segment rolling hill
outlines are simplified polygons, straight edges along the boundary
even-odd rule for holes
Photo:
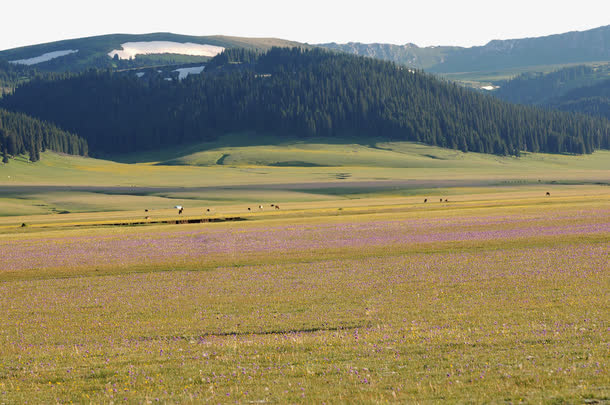
[[[20,61],[20,64],[28,64],[41,71],[54,72],[80,72],[92,68],[100,68],[123,69],[146,66],[167,65],[173,65],[202,62],[206,61],[225,48],[241,48],[264,51],[274,47],[284,47],[305,46],[297,42],[271,38],[247,38],[224,36],[192,36],[169,33],[152,33],[148,34],[113,34],[66,40],[17,48],[8,50],[0,51],[0,60],[7,62]],[[150,54],[141,53],[130,59],[133,54],[125,54],[126,58],[113,58],[114,54],[123,50],[124,44],[135,44],[139,44],[142,52],[146,49]],[[217,50],[209,53],[194,51],[198,46],[209,46],[208,50]],[[185,47],[179,48],[176,44],[182,45],[187,44],[192,44],[190,49]],[[146,47],[151,43],[157,43],[157,47]]]
[[[23,85],[2,101],[2,106],[51,121],[86,138],[92,154],[112,154],[156,149],[174,145],[213,140],[224,133],[242,131],[273,134],[279,140],[287,136],[331,138],[335,139],[378,138],[395,141],[414,141],[448,148],[506,155],[527,151],[590,153],[597,149],[610,147],[610,123],[605,120],[548,111],[509,104],[437,79],[429,75],[400,67],[392,63],[317,49],[313,50],[274,48],[263,54],[238,50],[228,50],[211,60],[204,74],[190,76],[185,80],[166,80],[153,74],[141,77],[131,72],[92,71],[78,75],[61,75],[54,78],[41,78]]]

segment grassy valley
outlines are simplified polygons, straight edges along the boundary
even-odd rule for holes
[[[247,134],[232,134],[214,143],[196,144],[164,151],[116,156],[115,161],[69,156],[44,151],[39,162],[32,163],[24,156],[2,166],[0,209],[1,215],[48,214],[114,211],[141,211],[145,208],[163,209],[164,215],[174,215],[173,205],[205,208],[231,206],[244,215],[248,205],[259,203],[307,203],[318,201],[338,200],[337,207],[351,200],[363,200],[373,197],[408,197],[418,201],[456,195],[476,188],[483,193],[520,189],[553,190],[579,184],[608,186],[610,152],[600,151],[586,156],[538,154],[526,154],[520,158],[461,152],[419,144],[402,142],[342,143],[320,139],[309,142],[296,140],[258,145],[249,144],[253,138]],[[16,218],[11,223],[19,224],[22,218]]]
[[[0,346],[0,400],[7,402],[213,401],[218,402],[343,402],[498,401],[566,402],[603,401],[608,398],[606,343],[608,303],[604,296],[610,285],[608,263],[608,151],[582,156],[531,154],[518,158],[459,152],[412,143],[345,144],[237,145],[241,135],[233,136],[233,147],[193,146],[183,149],[183,162],[198,162],[199,166],[158,164],[179,159],[179,149],[157,154],[150,162],[144,155],[122,156],[130,164],[44,152],[36,163],[20,158],[0,167],[0,302],[4,344]],[[187,224],[159,224],[151,221],[237,217],[243,221]],[[292,159],[293,150],[301,151],[301,161],[315,161],[322,166],[272,166],[273,162]],[[206,163],[199,151],[233,156],[230,165]],[[115,226],[133,220],[142,225]],[[181,216],[173,205],[185,206]]]
[[[11,91],[23,79],[18,68],[0,78],[11,85],[0,112],[0,292],[0,403],[575,403],[602,404],[610,401],[608,335],[610,328],[610,179],[609,120],[510,104],[395,64],[321,51],[262,49],[295,44],[279,40],[155,35],[109,35],[0,52],[0,58],[30,58],[49,52],[80,49],[40,65],[47,73]],[[116,61],[103,54],[124,41],[172,40],[227,47],[238,46],[211,59],[203,73],[178,79],[175,62],[198,69],[206,56],[158,55]],[[582,106],[605,91],[596,80],[596,68],[576,68],[579,87],[551,80],[562,97],[584,93]],[[489,43],[496,52],[513,45],[515,62],[524,62],[523,47],[540,41]],[[488,71],[472,69],[490,80],[518,67],[513,64]],[[490,63],[489,46],[467,52]],[[113,70],[73,74],[92,65]],[[410,45],[404,53],[417,60]]]

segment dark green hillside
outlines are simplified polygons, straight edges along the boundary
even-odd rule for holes
[[[29,67],[20,65],[11,64],[6,61],[0,59],[0,98],[6,93],[10,92],[19,84],[30,79],[35,73],[35,71]]]
[[[21,113],[15,113],[0,109],[0,151],[2,155],[3,163],[8,163],[10,158],[23,154],[28,154],[31,161],[35,161],[39,160],[39,154],[47,149],[68,154],[87,156],[88,152],[87,142],[83,139],[73,134],[66,132],[47,122],[44,122]]]
[[[500,88],[494,91],[494,95],[504,100],[516,103],[536,105],[566,111],[578,112],[610,119],[610,64],[602,64],[594,67],[588,66],[579,66],[568,68],[545,74],[541,73],[534,73],[522,74],[507,82],[499,82]]]
[[[32,58],[51,52],[69,50],[78,50],[78,52],[40,63],[35,65],[38,70],[50,72],[81,72],[90,68],[113,69],[122,69],[146,66],[180,64],[207,61],[208,57],[164,54],[150,55],[139,55],[133,60],[115,61],[106,54],[115,49],[121,49],[121,44],[128,42],[166,41],[184,43],[206,44],[228,48],[244,48],[254,50],[267,50],[274,46],[283,47],[303,46],[296,42],[270,38],[246,38],[222,36],[191,36],[168,33],[134,34],[114,34],[66,40],[0,51],[0,58],[8,61]]]
[[[549,105],[554,108],[566,111],[572,111],[579,112],[591,115],[604,117],[610,120],[610,78],[605,81],[592,86],[588,86],[575,89],[551,101]]]
[[[455,149],[501,154],[517,154],[522,150],[533,151],[587,153],[609,146],[610,121],[584,116],[548,111],[505,103],[493,97],[483,95],[388,62],[319,50],[287,49],[275,48],[264,54],[230,50],[214,59],[204,74],[189,77],[182,81],[168,81],[152,77],[145,81],[128,74],[94,71],[79,75],[56,76],[53,80],[39,79],[23,85],[2,101],[6,107],[49,120],[85,137],[93,153],[115,153],[158,148],[164,146],[211,139],[224,132],[250,130],[276,134],[279,139],[284,135],[336,137],[373,137],[391,140],[414,141]]]
[[[524,104],[545,105],[575,89],[582,87],[587,87],[604,81],[610,79],[610,64],[604,64],[597,66],[587,66],[583,65],[561,69],[547,74],[534,72],[522,74],[508,81],[498,82],[499,88],[494,91],[494,95],[504,100],[516,103]]]

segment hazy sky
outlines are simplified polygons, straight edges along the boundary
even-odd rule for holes
[[[275,37],[311,43],[332,42],[381,42],[399,44],[411,42],[421,46],[438,45],[454,45],[467,46],[482,45],[493,39],[505,39],[547,35],[576,30],[584,30],[610,24],[610,2],[606,0],[581,0],[575,1],[553,0],[449,0],[393,1],[389,0],[363,1],[302,0],[297,2],[288,0],[179,0],[173,1],[137,0],[2,0],[0,26],[0,49],[73,38],[113,33],[134,33],[167,32],[195,35],[225,35],[259,37]]]

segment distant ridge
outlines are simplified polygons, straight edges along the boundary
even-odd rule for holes
[[[540,37],[504,40],[493,40],[483,46],[467,48],[442,46],[434,47],[418,47],[412,44],[402,45],[349,43],[345,44],[327,43],[319,46],[354,54],[388,60],[437,73],[451,73],[506,69],[545,65],[566,64],[605,61],[610,60],[610,25],[584,31],[576,31]]]
[[[540,37],[489,41],[486,45],[468,48],[452,46],[419,47],[411,43],[400,45],[377,43],[368,44],[351,42],[345,44],[329,43],[313,45],[277,38],[248,38],[217,35],[207,36],[195,36],[161,32],[144,34],[112,34],[65,40],[0,51],[0,61],[13,61],[34,58],[53,52],[78,51],[34,65],[37,70],[55,72],[79,72],[92,68],[110,68],[118,69],[160,65],[175,65],[208,61],[209,57],[170,54],[149,56],[137,56],[134,61],[118,64],[107,55],[113,50],[121,49],[121,45],[128,42],[165,41],[206,45],[227,48],[242,48],[253,50],[265,51],[273,47],[320,47],[394,62],[415,68],[443,74],[521,69],[537,66],[574,64],[610,61],[610,25],[584,31],[576,31]]]
[[[465,48],[447,46],[433,47],[420,47],[411,43],[400,45],[377,43],[368,44],[356,42],[350,42],[345,44],[329,43],[318,45],[333,50],[341,51],[361,56],[366,56],[384,60],[392,61],[400,64],[404,64],[417,69],[427,69],[443,62],[448,55],[459,50]]]

